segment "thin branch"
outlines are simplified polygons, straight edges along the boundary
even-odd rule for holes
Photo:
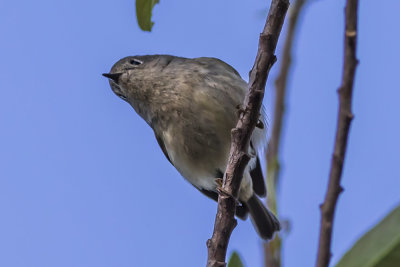
[[[339,97],[339,108],[338,119],[334,149],[331,164],[328,187],[324,201],[321,207],[321,223],[319,239],[318,253],[316,267],[328,267],[331,256],[331,249],[332,229],[335,210],[338,198],[343,189],[340,184],[349,132],[350,125],[353,115],[351,108],[354,80],[356,68],[358,62],[356,58],[357,28],[357,24],[358,0],[347,0],[345,11],[345,36],[344,59],[342,82],[338,91]]]
[[[269,141],[266,157],[267,161],[267,189],[268,187],[267,203],[268,207],[276,214],[278,214],[277,209],[276,194],[279,181],[280,168],[279,159],[279,151],[282,128],[285,112],[285,104],[287,84],[292,60],[292,49],[298,24],[298,20],[305,4],[306,0],[296,0],[289,10],[288,27],[284,44],[280,69],[278,77],[275,81],[275,100],[273,124],[271,137]],[[265,267],[281,267],[281,239],[278,233],[271,242],[264,244],[264,249]]]
[[[292,61],[292,51],[293,41],[295,37],[297,26],[298,19],[303,7],[306,0],[296,0],[293,5],[289,10],[288,29],[283,49],[282,56],[281,65],[279,75],[275,82],[276,92],[276,98],[275,103],[273,124],[271,137],[268,146],[267,159],[271,158],[271,159],[278,155],[281,134],[282,124],[283,119],[285,110],[285,100],[287,84],[290,69]]]
[[[249,140],[258,120],[264,94],[264,90],[269,71],[276,60],[275,51],[277,43],[289,4],[289,0],[272,0],[271,5],[263,32],[260,34],[258,51],[254,65],[250,73],[249,85],[249,90],[243,105],[245,108],[239,119],[236,128],[232,129],[231,136],[232,141],[227,169],[224,176],[222,188],[223,194],[219,194],[218,203],[218,208],[212,238],[207,241],[208,253],[207,267],[218,267],[225,266],[226,253],[231,233],[236,225],[236,221],[234,217],[234,213],[239,189],[244,170],[250,158],[247,153],[249,144]]]

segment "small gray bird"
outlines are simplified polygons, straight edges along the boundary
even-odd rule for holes
[[[135,110],[150,126],[154,130],[155,136],[165,156],[184,178],[205,195],[217,201],[218,197],[217,189],[226,168],[229,154],[231,140],[230,133],[238,121],[238,108],[243,103],[247,89],[247,84],[233,67],[218,59],[205,57],[191,59],[166,55],[127,56],[115,63],[109,74],[102,74],[109,79],[110,86],[115,94],[130,104]],[[258,197],[266,196],[266,188],[257,152],[262,149],[266,134],[264,129],[256,128],[250,141],[249,154],[254,156],[246,168],[239,192],[239,204],[236,209],[236,216],[242,219],[246,218],[249,211],[253,223],[260,236],[265,240],[271,239],[275,231],[280,229],[279,221],[263,204]],[[264,119],[262,114],[260,120]]]

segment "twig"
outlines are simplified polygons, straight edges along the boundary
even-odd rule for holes
[[[345,11],[345,36],[344,59],[342,82],[338,91],[339,97],[339,108],[338,119],[334,149],[331,164],[328,187],[324,201],[320,208],[321,210],[321,223],[319,239],[318,253],[316,267],[328,267],[331,256],[331,250],[332,228],[336,204],[339,196],[343,189],[340,184],[350,125],[353,115],[351,108],[353,88],[355,73],[358,62],[356,58],[357,28],[357,18],[358,0],[347,0]]]
[[[208,253],[207,267],[217,267],[226,266],[225,261],[227,248],[230,236],[236,224],[234,216],[235,207],[239,189],[244,170],[250,158],[247,153],[250,139],[252,132],[257,124],[264,94],[264,90],[269,71],[276,60],[275,51],[278,39],[289,4],[289,0],[272,0],[268,15],[264,29],[260,36],[258,51],[254,65],[250,73],[249,84],[249,90],[243,105],[245,108],[238,121],[236,128],[232,129],[231,136],[232,141],[230,151],[229,159],[222,186],[225,194],[219,194],[217,215],[216,216],[212,238],[207,241]]]
[[[280,69],[278,77],[275,81],[275,99],[274,114],[272,132],[269,142],[266,156],[267,162],[267,186],[268,190],[267,201],[268,207],[276,214],[278,214],[277,209],[276,194],[279,181],[280,168],[279,159],[279,149],[283,122],[285,111],[285,102],[288,77],[292,61],[292,49],[298,24],[299,17],[306,0],[296,0],[289,10],[288,27],[284,44]],[[264,243],[264,251],[265,267],[281,267],[281,239],[278,233],[276,234],[274,239],[268,243]]]

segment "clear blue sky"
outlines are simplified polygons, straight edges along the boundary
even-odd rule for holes
[[[206,261],[206,241],[211,235],[217,205],[199,193],[183,179],[164,157],[150,129],[128,105],[113,94],[101,73],[108,71],[119,58],[130,55],[164,53],[188,57],[209,56],[218,57],[235,67],[246,80],[257,50],[258,35],[265,21],[267,1],[189,1],[163,0],[154,9],[155,25],[151,33],[141,32],[136,24],[134,0],[38,1],[17,0],[0,2],[0,75],[2,83],[0,99],[0,266],[15,267],[204,266]],[[284,241],[284,266],[314,266],[319,224],[319,206],[325,193],[337,115],[337,89],[340,84],[343,40],[343,0],[322,0],[313,2],[306,10],[297,44],[287,109],[288,113],[282,149],[283,168],[280,198],[282,217],[291,221],[292,229]],[[367,0],[360,1],[359,64],[355,86],[354,107],[355,118],[352,125],[343,181],[345,189],[339,201],[334,230],[333,249],[333,263],[355,242],[360,235],[400,202],[400,159],[399,86],[400,38],[398,34],[400,1],[392,0],[381,2]],[[238,249],[247,266],[262,266],[261,242],[248,221],[240,222],[233,234],[229,250]],[[271,73],[265,102],[271,118],[271,85],[277,70],[276,64]]]

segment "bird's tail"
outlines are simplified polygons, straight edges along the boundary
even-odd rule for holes
[[[250,214],[251,220],[256,230],[262,239],[267,240],[272,239],[274,232],[281,230],[280,229],[280,224],[278,220],[274,214],[266,208],[259,198],[255,194],[245,203],[248,209]]]

